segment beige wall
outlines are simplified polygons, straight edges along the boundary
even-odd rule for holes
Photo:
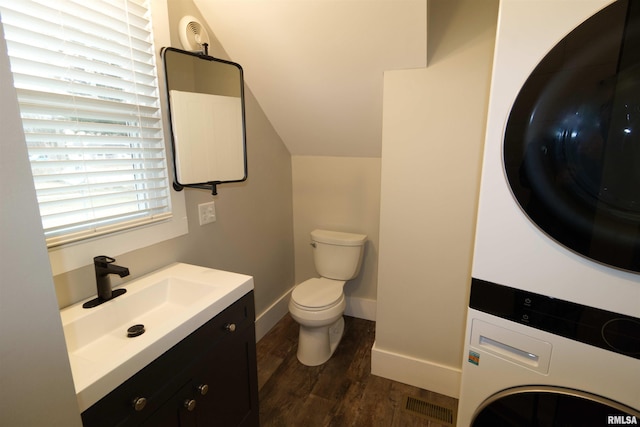
[[[368,237],[361,271],[358,277],[345,284],[345,292],[348,302],[347,313],[362,318],[374,319],[377,283],[379,215],[380,203],[380,158],[370,158],[309,156],[292,156],[295,254],[295,279],[296,285],[309,278],[318,276],[314,266],[310,242],[310,232],[315,228],[366,234]]]
[[[129,280],[175,261],[189,263],[243,273],[254,276],[256,309],[258,316],[294,285],[293,223],[292,196],[291,157],[288,151],[268,121],[250,89],[246,88],[246,107],[248,162],[248,180],[243,183],[221,185],[215,198],[206,190],[185,189],[189,230],[188,234],[159,244],[117,256],[117,264],[127,266],[132,274],[123,280]],[[94,295],[96,291],[93,266],[91,265],[54,277],[59,306],[63,307]],[[202,19],[198,11],[190,0],[169,0],[169,11],[172,45],[181,48],[176,26],[183,15],[190,15]],[[197,215],[197,204],[212,201],[216,202],[216,222],[199,227]],[[213,36],[210,54],[223,58],[227,56]],[[117,285],[121,279],[114,277],[113,283]],[[209,29],[210,37],[215,34]]]
[[[430,63],[426,69],[386,72],[385,77],[382,164],[380,246],[376,340],[372,360],[374,373],[448,395],[457,396],[458,391],[472,254],[477,199],[497,12],[497,1],[455,0],[430,1],[429,34],[438,43],[430,42]]]
[[[5,184],[0,187],[0,243],[1,247],[0,268],[2,272],[0,282],[0,426],[81,426],[63,333],[54,293],[50,267],[23,133],[1,25],[0,26],[0,92],[2,96],[0,123],[3,134],[0,146],[0,180]]]

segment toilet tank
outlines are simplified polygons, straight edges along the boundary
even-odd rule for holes
[[[323,277],[336,280],[349,280],[355,278],[359,273],[364,251],[364,247],[367,237],[366,235],[323,230],[313,230],[311,234],[315,266],[318,273]]]

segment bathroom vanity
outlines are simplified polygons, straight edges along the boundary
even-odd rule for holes
[[[151,426],[155,427],[194,426],[258,426],[258,404],[253,291],[251,291],[92,406],[81,414],[84,426]]]
[[[180,263],[176,263],[123,285],[126,293],[93,308],[83,308],[82,302],[60,311],[78,403],[84,426],[153,426],[258,426],[258,395],[255,340],[253,280],[250,276]]]

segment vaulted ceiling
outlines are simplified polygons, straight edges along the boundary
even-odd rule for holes
[[[379,157],[381,151],[383,72],[389,70],[426,67],[427,57],[427,0],[193,0],[231,60],[243,65],[246,82],[292,155]]]

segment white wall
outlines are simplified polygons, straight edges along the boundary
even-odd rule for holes
[[[365,1],[339,0],[279,0],[257,1],[217,0],[194,0],[231,56],[245,67],[245,74],[269,119],[293,155],[361,157],[380,157],[381,143],[382,93],[383,74],[385,70],[424,67],[426,63],[426,0],[387,0]]]
[[[315,228],[366,234],[368,237],[361,271],[358,277],[345,284],[345,294],[347,298],[346,314],[371,320],[375,319],[378,261],[378,245],[380,198],[380,158],[308,156],[293,156],[292,161],[293,185],[295,272],[296,285],[309,278],[318,276],[314,266],[312,251],[310,245],[310,232]]]
[[[497,1],[455,0],[430,2],[429,34],[437,43],[429,42],[430,62],[426,69],[385,72],[380,228],[380,250],[376,339],[372,356],[372,370],[375,374],[455,397],[458,393],[467,300],[470,276],[477,198],[497,11]]]
[[[0,198],[2,202],[0,209],[0,272],[0,393],[0,426],[81,426],[72,378],[43,233],[14,89],[9,67],[4,38],[0,24],[0,91],[2,98],[0,121],[3,136],[0,146]]]

